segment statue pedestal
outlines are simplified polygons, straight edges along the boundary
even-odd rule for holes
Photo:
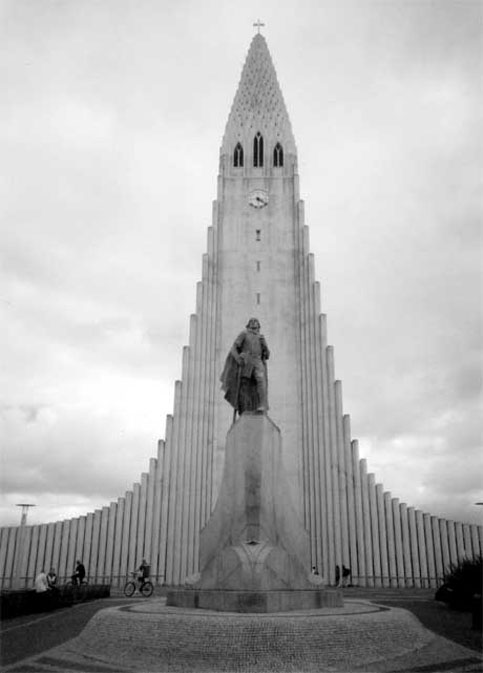
[[[192,587],[168,591],[167,604],[182,606],[241,612],[272,612],[329,606],[343,606],[342,593],[323,589],[323,578],[311,574],[309,536],[290,500],[288,485],[282,463],[280,431],[265,414],[244,413],[228,432],[224,471],[218,499],[213,515],[201,533],[200,546],[200,575],[192,580]]]

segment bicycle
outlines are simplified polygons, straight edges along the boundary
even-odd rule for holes
[[[151,596],[154,590],[154,587],[151,581],[143,579],[142,584],[138,587],[137,584],[137,572],[131,572],[133,579],[127,581],[124,587],[124,594],[128,597],[132,597],[136,590],[138,588],[142,596],[147,597]]]

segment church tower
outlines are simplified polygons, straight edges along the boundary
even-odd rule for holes
[[[309,534],[311,563],[333,585],[337,566],[350,568],[354,584],[365,586],[437,586],[449,564],[483,552],[483,527],[445,520],[405,505],[382,488],[359,455],[357,441],[351,439],[350,418],[343,413],[341,382],[335,380],[333,348],[327,342],[326,316],[320,313],[320,287],[316,281],[297,173],[297,152],[288,114],[264,37],[257,33],[252,40],[222,141],[217,193],[196,296],[196,309],[190,320],[189,345],[183,348],[182,379],[175,383],[173,415],[167,417],[165,435],[141,480],[115,502],[87,515],[56,523],[0,530],[0,575],[11,578],[15,567],[26,582],[43,567],[56,566],[60,578],[67,577],[77,558],[82,559],[91,582],[121,583],[143,557],[150,561],[152,577],[158,582],[177,586],[199,570],[200,533],[214,509],[223,467],[226,437],[234,413],[223,397],[219,380],[229,348],[250,317],[258,317],[271,352],[268,368],[270,417],[281,430],[282,460],[292,488],[291,498]],[[21,559],[15,559],[18,548],[27,550]]]

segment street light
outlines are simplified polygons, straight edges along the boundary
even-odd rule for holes
[[[20,525],[22,526],[26,525],[28,510],[31,507],[35,507],[36,505],[35,504],[27,503],[20,503],[15,506],[22,508],[21,519]]]
[[[21,564],[24,556],[25,536],[25,529],[29,507],[34,507],[35,505],[31,503],[20,503],[15,506],[22,507],[20,526],[18,533],[18,542],[15,551],[15,557],[13,569],[12,588],[19,589],[21,584],[21,576],[20,578]]]

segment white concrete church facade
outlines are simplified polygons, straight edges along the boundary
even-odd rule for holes
[[[167,417],[165,439],[159,442],[157,457],[150,460],[149,468],[125,495],[101,509],[70,520],[22,528],[5,528],[0,531],[0,571],[5,587],[16,570],[27,583],[43,567],[56,566],[59,576],[69,576],[77,558],[82,559],[91,582],[123,583],[128,572],[146,558],[157,581],[176,586],[198,570],[200,532],[214,508],[223,464],[225,438],[232,421],[232,408],[224,401],[218,380],[231,344],[251,316],[258,317],[272,354],[269,363],[269,415],[282,432],[283,459],[297,506],[311,539],[311,561],[331,585],[335,582],[336,566],[350,566],[353,583],[363,586],[438,586],[449,563],[483,553],[483,527],[444,520],[406,505],[384,490],[359,456],[357,441],[351,438],[350,419],[343,413],[341,383],[335,380],[333,349],[327,342],[326,316],[321,314],[319,285],[315,278],[297,172],[297,153],[289,118],[264,36],[256,34],[251,44],[222,141],[217,199],[214,203],[212,225],[208,231],[208,249],[202,261],[202,278],[197,287],[196,313],[191,316],[189,345],[183,348],[182,380],[175,382],[174,413]]]

